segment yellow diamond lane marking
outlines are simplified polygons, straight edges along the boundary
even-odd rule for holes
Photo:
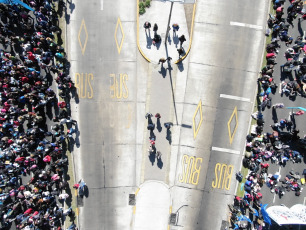
[[[83,19],[79,30],[78,37],[79,44],[81,48],[82,54],[83,56],[85,52],[88,39],[88,35],[86,25],[84,19]],[[82,44],[81,39],[80,37],[83,32],[81,31],[84,31],[85,35],[85,40],[84,44]]]
[[[116,26],[115,33],[114,35],[117,48],[118,52],[118,54],[120,54],[123,43],[125,37],[124,32],[123,30],[121,21],[119,17],[118,18]],[[120,31],[121,29],[122,36],[120,44],[119,43],[117,39],[117,36],[118,26],[120,26]]]
[[[229,136],[230,144],[232,144],[233,139],[238,126],[238,119],[237,110],[237,106],[236,106],[227,124],[228,126],[228,132]],[[235,116],[235,126],[233,132],[231,132],[231,125],[230,125],[232,121],[234,116]]]
[[[202,103],[200,99],[200,102],[199,102],[196,110],[193,117],[193,127],[194,139],[195,139],[197,135],[203,120],[202,111]],[[200,119],[198,123],[197,125],[195,119],[198,113],[200,114]]]

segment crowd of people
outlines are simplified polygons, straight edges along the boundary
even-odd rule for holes
[[[270,132],[263,132],[263,128],[265,123],[263,112],[266,109],[272,109],[276,114],[276,110],[284,108],[284,103],[277,103],[273,105],[271,95],[275,93],[278,86],[275,82],[273,73],[276,65],[276,58],[279,53],[278,49],[283,45],[288,47],[284,54],[285,62],[281,67],[281,85],[280,94],[289,97],[292,101],[297,97],[305,97],[306,75],[306,38],[301,35],[294,39],[288,32],[289,27],[293,26],[293,21],[297,18],[299,23],[306,19],[305,11],[302,0],[291,0],[287,12],[287,19],[284,15],[284,6],[285,0],[273,0],[273,6],[275,11],[275,15],[269,15],[267,35],[271,33],[272,40],[266,47],[266,61],[267,65],[263,68],[258,79],[258,98],[262,98],[258,106],[258,111],[252,114],[252,118],[256,120],[256,125],[252,125],[251,132],[246,138],[246,154],[243,160],[243,166],[248,169],[249,173],[245,178],[239,171],[235,176],[239,182],[244,182],[244,197],[234,197],[234,204],[229,205],[231,213],[231,221],[233,229],[243,229],[248,227],[253,223],[253,229],[262,229],[267,221],[263,216],[262,209],[262,195],[261,190],[264,185],[268,186],[271,192],[277,194],[280,198],[287,192],[293,191],[297,197],[300,195],[303,188],[301,187],[305,182],[305,177],[292,170],[283,179],[278,172],[274,173],[269,172],[269,168],[270,164],[278,164],[284,168],[288,160],[294,163],[299,163],[303,162],[303,155],[298,150],[301,148],[296,148],[298,143],[304,143],[303,147],[305,151],[305,145],[306,137],[300,137],[294,118],[305,113],[301,110],[291,114],[289,118],[279,120],[275,118]],[[285,80],[289,76],[289,81]]]
[[[71,196],[68,182],[66,180],[66,173],[68,162],[66,151],[69,141],[77,131],[77,124],[70,116],[69,103],[70,95],[73,91],[74,87],[69,75],[68,64],[63,47],[58,44],[61,32],[54,0],[32,0],[23,2],[33,8],[33,12],[18,4],[13,5],[5,4],[0,4],[0,43],[1,48],[0,65],[0,179],[0,230],[9,229],[13,226],[17,229],[39,230],[48,229],[61,230],[66,216],[70,216],[72,223],[67,229],[71,230],[75,229],[74,214],[71,207],[64,210],[63,202]],[[61,99],[56,96],[55,88],[58,88]],[[53,84],[53,78],[57,84]]]

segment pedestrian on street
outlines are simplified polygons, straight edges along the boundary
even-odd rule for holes
[[[161,117],[160,113],[156,113],[155,117],[158,119],[162,118]]]
[[[172,26],[173,30],[173,34],[176,34],[176,31],[180,30],[179,29],[179,25],[176,23],[175,22]]]
[[[171,127],[170,123],[164,123],[165,128],[166,128],[168,131]]]
[[[146,120],[148,118],[151,118],[153,115],[152,114],[148,112],[145,116]]]
[[[179,56],[180,59],[180,56],[183,56],[184,52],[183,48],[178,48],[180,49],[177,49]]]
[[[181,48],[183,46],[181,45],[185,42],[183,41],[186,41],[186,39],[184,35],[183,35],[179,37],[180,45]]]
[[[145,32],[147,33],[147,29],[150,35],[150,33],[151,23],[147,21],[144,23]]]
[[[166,61],[167,59],[164,58],[160,58],[158,64],[162,63],[162,66]]]
[[[155,23],[153,27],[154,34],[156,34],[158,29],[158,25]]]

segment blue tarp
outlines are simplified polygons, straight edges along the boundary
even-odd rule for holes
[[[1,3],[12,5],[18,5],[18,4],[24,7],[29,10],[33,11],[35,10],[31,8],[31,7],[19,0],[0,0],[0,4]]]
[[[267,204],[261,206],[261,211],[264,221],[265,222],[269,224],[269,225],[273,224],[271,222],[271,220],[268,213],[267,214],[266,207],[269,205]]]
[[[238,217],[238,221],[248,221],[249,223],[253,223],[252,222],[248,217],[244,215],[241,215]]]

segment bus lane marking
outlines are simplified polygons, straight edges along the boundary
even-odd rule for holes
[[[93,98],[93,90],[92,83],[94,79],[94,77],[92,73],[75,73],[75,88],[77,89],[77,93],[79,98],[86,98],[90,99]]]
[[[181,160],[182,169],[182,173],[180,175],[179,173],[179,178],[178,178],[180,183],[190,184],[197,185],[199,181],[199,177],[201,169],[201,165],[203,160],[202,158],[198,158],[193,156],[191,156],[184,154]]]
[[[121,74],[123,73],[119,74],[119,77],[116,76],[116,74],[110,74],[110,97],[113,98],[122,99],[127,99],[129,95],[127,84],[128,79],[128,75],[126,74]]]
[[[212,182],[212,186],[213,188],[230,190],[230,186],[232,177],[233,171],[234,166],[225,164],[217,163],[215,166],[215,177],[213,181]]]

